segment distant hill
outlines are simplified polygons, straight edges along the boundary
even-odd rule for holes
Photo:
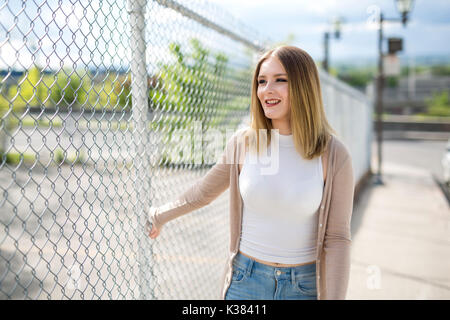
[[[413,62],[415,65],[430,66],[439,64],[440,65],[450,64],[450,53],[447,55],[425,55],[417,56],[399,55],[401,66],[407,66],[411,63],[411,59],[414,59]],[[373,67],[377,67],[377,57],[351,57],[347,58],[340,59],[336,58],[332,60],[332,66],[338,68],[346,67],[350,66],[355,67],[365,67],[369,68]]]

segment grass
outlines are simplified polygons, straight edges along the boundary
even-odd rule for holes
[[[0,157],[3,163],[5,157],[6,163],[13,165],[17,165],[20,163],[33,164],[36,160],[36,158],[35,154],[28,153],[10,152],[6,153],[6,154],[1,151],[0,152]]]
[[[14,117],[10,117],[8,123],[8,128],[17,128],[15,127],[30,128],[39,127],[46,128],[51,127],[58,128],[64,127],[63,120],[59,119],[48,120],[46,119],[41,120],[37,120],[30,116],[27,116],[20,120]],[[106,120],[100,121],[96,121],[78,120],[78,128],[89,129],[116,130],[124,131],[128,130],[133,131],[133,124],[127,121],[110,121]],[[156,130],[168,124],[169,120],[164,120],[157,122],[149,122],[149,128],[155,130]]]
[[[84,152],[79,152],[78,154],[78,158],[76,153],[74,154],[69,155],[66,150],[58,149],[56,149],[54,153],[54,160],[58,165],[63,164],[73,165],[78,164],[82,164],[86,162],[86,156]]]
[[[10,117],[9,120],[9,125],[15,127],[21,126],[24,127],[33,127],[37,126],[44,127],[62,127],[62,121],[60,120],[49,120],[45,119],[41,120],[37,120],[33,118],[30,116],[26,116],[21,120],[14,117]]]
[[[23,152],[24,153],[18,152],[11,152],[5,153],[0,150],[0,158],[2,163],[6,157],[5,162],[8,164],[17,166],[18,164],[23,163],[31,165],[36,162],[36,154]],[[76,154],[68,154],[66,150],[58,149],[53,152],[54,160],[57,165],[65,164],[69,165],[82,164],[86,161],[86,156],[83,152],[79,153],[78,158]]]

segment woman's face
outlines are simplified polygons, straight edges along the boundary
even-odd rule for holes
[[[271,56],[261,64],[258,76],[258,82],[257,95],[263,108],[266,117],[273,120],[271,122],[282,122],[290,120],[290,109],[288,97],[289,88],[287,74],[284,68],[277,57]]]

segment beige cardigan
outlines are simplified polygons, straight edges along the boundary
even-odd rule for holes
[[[348,284],[350,267],[350,251],[351,239],[350,224],[353,207],[354,181],[352,161],[346,146],[333,135],[323,156],[327,159],[327,173],[322,200],[319,209],[316,267],[318,299],[345,299]],[[209,204],[229,187],[230,191],[230,243],[229,252],[222,283],[221,298],[224,299],[231,281],[233,260],[239,249],[243,203],[239,189],[239,173],[238,169],[239,163],[243,163],[245,153],[243,135],[247,128],[243,128],[236,131],[228,141],[225,149],[219,161],[200,179],[176,200],[159,207],[152,207],[149,213],[149,219],[156,227],[161,228],[165,223],[182,215]]]

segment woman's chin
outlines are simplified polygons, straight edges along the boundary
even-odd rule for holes
[[[277,116],[276,112],[275,112],[271,110],[265,110],[264,113],[266,117],[272,119],[277,118]]]
[[[265,113],[265,115],[268,119],[275,120],[279,120],[280,117],[277,114],[269,112],[270,113]]]

